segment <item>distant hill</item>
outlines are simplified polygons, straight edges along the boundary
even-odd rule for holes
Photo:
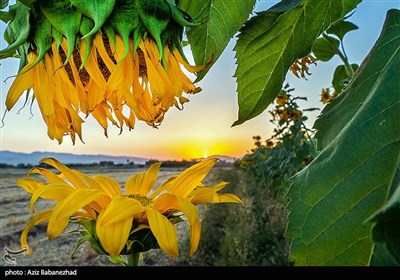
[[[130,162],[134,162],[136,164],[144,164],[148,159],[144,158],[123,156],[95,155],[76,154],[66,153],[42,152],[22,153],[18,152],[6,151],[0,151],[0,163],[11,164],[9,165],[27,164],[38,165],[41,158],[47,157],[51,157],[55,158],[61,162],[65,164],[87,164],[98,163],[102,161],[111,161],[115,164],[126,164]]]
[[[209,157],[216,158],[217,158],[221,161],[226,161],[228,163],[232,163],[236,161],[237,159],[233,157],[220,155],[213,155]]]

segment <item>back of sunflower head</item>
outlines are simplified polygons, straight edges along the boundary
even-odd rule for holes
[[[64,135],[69,135],[74,143],[76,134],[82,139],[81,125],[85,117],[92,115],[103,128],[106,136],[109,123],[118,126],[122,132],[123,127],[133,128],[136,120],[145,121],[149,126],[157,127],[162,121],[167,110],[172,106],[179,108],[189,100],[182,95],[196,93],[202,90],[195,86],[182,71],[180,66],[184,66],[189,72],[196,73],[206,66],[190,66],[183,52],[182,41],[184,28],[198,25],[188,14],[177,6],[174,0],[110,0],[96,1],[74,0],[18,0],[14,5],[2,0],[2,10],[8,7],[8,11],[1,11],[0,19],[7,24],[3,35],[9,45],[0,51],[0,59],[16,57],[20,60],[19,73],[9,91],[6,102],[7,110],[12,108],[25,90],[32,89],[44,120],[48,128],[48,136],[61,142]]]

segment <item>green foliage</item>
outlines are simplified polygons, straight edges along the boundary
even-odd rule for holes
[[[237,63],[236,75],[238,86],[239,118],[233,125],[239,125],[263,112],[279,93],[281,89],[290,66],[298,59],[310,53],[312,46],[318,36],[332,24],[343,17],[357,6],[360,0],[333,1],[303,0],[298,6],[294,7],[290,5],[283,6],[277,11],[273,8],[267,11],[259,13],[248,21],[241,30],[235,47]]]
[[[205,1],[178,1],[178,5],[192,16],[196,22],[204,23],[196,27],[193,27],[188,30],[187,35],[196,64],[200,65],[206,63],[212,58],[216,61],[222,53],[233,36],[248,18],[254,7],[256,0],[209,0]],[[209,64],[207,68],[199,73],[198,72],[197,81],[202,80],[213,64]]]
[[[350,82],[351,78],[347,73],[346,70],[346,66],[344,65],[339,65],[335,70],[333,77],[332,84],[333,87],[336,93],[340,93],[349,82]],[[356,64],[351,64],[351,66],[354,72],[358,69],[358,65]]]
[[[388,202],[380,209],[369,218],[368,222],[375,223],[372,234],[375,246],[374,249],[374,254],[371,261],[371,265],[395,265],[400,266],[400,229],[398,225],[400,224],[400,165],[397,168],[396,174],[393,179]]]
[[[340,20],[332,25],[326,32],[329,34],[333,34],[337,36],[340,40],[343,40],[344,36],[349,32],[353,30],[357,30],[359,28],[355,24],[349,21],[344,20]]]
[[[373,239],[386,244],[389,252],[395,257],[398,252],[390,250],[391,246],[398,248],[399,226],[393,223],[398,211],[398,199],[394,194],[388,202],[393,182],[400,163],[400,128],[398,124],[398,112],[400,112],[400,87],[398,81],[400,73],[400,52],[398,47],[400,43],[400,10],[390,10],[379,39],[345,90],[324,109],[320,117],[316,122],[318,146],[322,151],[308,167],[295,175],[288,196],[291,200],[288,206],[290,210],[287,236],[292,238],[291,257],[298,265],[369,265],[374,246]],[[368,218],[383,206],[387,205],[375,216],[376,230],[372,232],[373,224],[367,222]],[[389,235],[381,235],[382,230],[387,231]]]
[[[318,60],[323,61],[329,61],[333,56],[337,54],[337,49],[339,48],[340,42],[340,41],[332,37],[328,36],[323,37],[316,40],[313,46],[312,51]]]
[[[275,126],[273,135],[262,144],[260,135],[252,138],[255,140],[255,148],[240,161],[240,166],[246,170],[247,174],[254,177],[259,186],[268,190],[275,195],[283,195],[287,190],[284,182],[290,177],[310,163],[316,155],[316,147],[312,140],[313,131],[307,128],[305,124],[307,118],[298,107],[297,100],[305,98],[294,97],[289,93],[294,89],[289,89],[287,85],[281,92],[276,101],[274,109],[270,113],[272,117],[271,121]]]
[[[284,206],[275,199],[273,194],[261,187],[249,176],[244,176],[244,171],[238,168],[223,169],[219,172],[218,180],[230,181],[229,191],[236,194],[244,201],[244,205],[211,205],[203,211],[202,234],[198,251],[188,260],[191,265],[204,266],[287,266],[292,264],[288,261],[289,247],[289,241],[284,238],[287,216]]]

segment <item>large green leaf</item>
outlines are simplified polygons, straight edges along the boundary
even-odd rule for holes
[[[199,65],[206,63],[213,57],[213,63],[209,64],[206,69],[198,73],[196,81],[200,81],[206,74],[212,65],[220,56],[233,36],[248,18],[254,7],[256,0],[208,0],[204,1],[179,1],[178,4],[184,10],[197,22],[202,24],[196,27],[190,28],[187,33],[188,40],[194,57],[195,63]]]
[[[371,262],[372,265],[393,265],[400,266],[400,192],[400,158],[399,156],[398,161],[397,171],[391,187],[391,193],[393,190],[393,193],[385,206],[378,210],[367,222],[375,222],[372,233],[375,246]]]
[[[236,73],[238,88],[239,117],[233,125],[239,125],[263,112],[280,92],[288,70],[295,60],[308,54],[315,40],[333,23],[342,18],[349,12],[354,9],[361,0],[340,0],[334,1],[304,0],[297,6],[286,6],[290,9],[274,8],[261,13],[249,20],[241,30],[235,50],[236,51],[237,67]]]
[[[387,202],[399,162],[400,152],[400,128],[399,124],[400,100],[400,85],[397,80],[400,75],[400,10],[389,10],[381,35],[375,45],[356,73],[353,80],[340,95],[325,108],[315,124],[319,146],[323,149],[310,165],[295,175],[287,195],[290,200],[288,207],[290,211],[286,235],[292,239],[291,250],[291,258],[299,265],[369,265],[373,248],[372,233],[372,224],[364,222]]]

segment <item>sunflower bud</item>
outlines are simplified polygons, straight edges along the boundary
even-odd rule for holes
[[[7,23],[4,36],[9,45],[0,52],[0,59],[16,56],[20,59],[19,73],[11,86],[6,99],[7,111],[11,110],[24,92],[33,93],[48,129],[48,136],[62,144],[63,136],[69,135],[75,144],[76,134],[82,141],[82,124],[89,115],[95,118],[102,127],[106,136],[109,123],[118,126],[122,132],[124,125],[133,130],[136,120],[143,121],[153,127],[159,126],[170,107],[174,106],[180,109],[188,100],[183,94],[193,94],[202,91],[184,74],[181,65],[190,73],[196,73],[204,69],[206,65],[195,66],[189,65],[183,53],[182,40],[184,28],[197,25],[189,15],[177,6],[173,0],[113,0],[95,1],[73,0],[56,0],[42,1],[21,1],[9,6],[9,11],[0,13],[0,19]]]

